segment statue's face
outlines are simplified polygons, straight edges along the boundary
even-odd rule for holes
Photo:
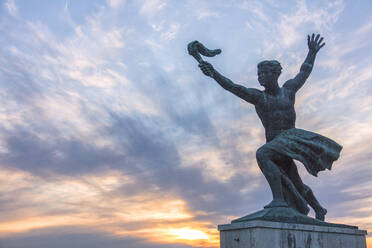
[[[265,88],[270,86],[270,84],[275,83],[278,77],[277,73],[273,72],[272,69],[268,66],[263,66],[258,69],[258,80],[260,84],[261,85],[265,87]]]

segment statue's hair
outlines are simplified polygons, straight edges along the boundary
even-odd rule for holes
[[[277,60],[265,60],[257,64],[258,69],[264,67],[264,66],[268,66],[271,70],[279,74],[281,73],[282,68],[280,64]]]

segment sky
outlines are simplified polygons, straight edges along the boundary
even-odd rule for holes
[[[321,33],[326,44],[319,52],[311,75],[296,97],[297,127],[327,136],[344,146],[340,158],[333,165],[332,171],[320,172],[318,178],[308,174],[301,163],[296,163],[304,182],[311,187],[323,206],[328,209],[326,221],[358,226],[372,233],[372,154],[369,146],[372,141],[372,2],[368,0],[353,1],[345,0],[287,0],[283,1],[265,0],[186,0],[182,1],[160,0],[52,0],[0,0],[0,248],[88,247],[133,248],[187,248],[194,247],[219,248],[218,225],[259,210],[272,199],[270,190],[255,160],[256,150],[265,143],[264,130],[252,106],[223,89],[215,82],[202,74],[195,59],[187,54],[187,44],[196,39],[210,49],[221,48],[222,54],[207,59],[219,72],[238,84],[263,90],[257,80],[257,63],[266,59],[275,59],[281,62],[283,71],[279,79],[280,85],[297,74],[307,52],[307,34]],[[367,237],[368,247],[372,248],[372,237]]]

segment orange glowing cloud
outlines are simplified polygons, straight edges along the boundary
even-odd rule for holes
[[[66,226],[76,226],[85,227],[118,236],[127,236],[145,238],[151,242],[188,244],[197,247],[218,247],[218,233],[215,226],[208,222],[194,221],[195,215],[188,210],[185,201],[152,189],[152,192],[143,192],[139,194],[127,195],[120,193],[120,188],[135,182],[136,180],[117,171],[110,171],[102,174],[86,175],[78,178],[65,176],[47,180],[26,172],[1,169],[0,174],[0,183],[5,186],[0,190],[4,194],[8,194],[9,202],[22,206],[19,210],[14,209],[7,212],[7,216],[0,225],[0,236],[6,236],[15,233],[21,233],[36,229]],[[16,195],[11,193],[17,191],[22,193]]]

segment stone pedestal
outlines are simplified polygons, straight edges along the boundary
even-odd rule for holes
[[[359,230],[357,227],[351,226],[333,224],[333,226],[289,223],[268,221],[264,220],[248,220],[250,221],[236,222],[231,224],[219,225],[218,229],[220,232],[220,248],[366,248],[366,240],[365,235],[368,233],[364,230]]]

